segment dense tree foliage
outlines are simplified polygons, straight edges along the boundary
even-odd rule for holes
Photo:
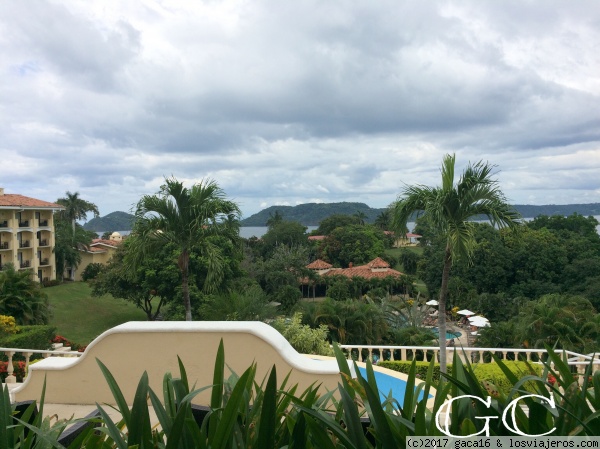
[[[0,272],[0,315],[13,316],[17,325],[47,324],[50,312],[47,295],[42,290],[39,283],[32,279],[32,274],[30,270],[16,270],[12,263],[6,263]]]
[[[369,262],[377,257],[384,256],[386,245],[386,238],[382,231],[370,225],[366,226],[356,225],[346,225],[348,226],[334,228],[324,240],[320,242],[318,249],[318,254],[320,258],[336,266],[343,267],[348,267],[351,263],[355,265],[360,265]]]
[[[57,279],[62,280],[65,270],[70,266],[73,270],[70,277],[74,279],[74,271],[79,265],[81,261],[81,251],[87,249],[91,243],[93,239],[97,237],[96,233],[90,231],[86,231],[80,224],[71,222],[57,217],[55,221],[55,245],[53,250],[55,255]]]
[[[186,321],[192,321],[192,311],[189,288],[190,274],[190,253],[195,250],[204,257],[208,269],[203,284],[203,289],[208,292],[217,289],[223,280],[225,263],[221,250],[222,246],[217,244],[210,237],[216,236],[235,242],[239,237],[239,229],[235,223],[240,214],[237,204],[226,199],[224,191],[213,181],[209,180],[195,184],[189,189],[183,186],[183,183],[173,178],[167,178],[157,195],[144,195],[137,204],[135,230],[138,247],[129,253],[131,257],[125,260],[134,269],[146,255],[169,243],[173,243],[177,246],[179,253],[176,263],[181,273],[181,282]]]
[[[178,296],[178,288],[181,284],[180,273],[177,267],[172,261],[177,259],[177,247],[173,244],[166,245],[154,252],[150,253],[133,268],[129,267],[124,261],[129,251],[136,247],[136,236],[133,235],[122,243],[110,261],[90,283],[92,287],[92,296],[98,296],[109,294],[116,298],[121,298],[132,303],[145,312],[148,320],[154,320],[160,316],[162,306]]]
[[[330,235],[334,229],[339,228],[343,228],[351,225],[355,225],[359,224],[357,218],[357,217],[350,215],[338,214],[334,214],[322,220],[319,224],[319,227],[312,234],[319,235]]]

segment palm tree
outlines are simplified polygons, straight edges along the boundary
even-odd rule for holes
[[[393,220],[395,229],[402,233],[407,232],[406,224],[413,212],[423,213],[428,216],[432,225],[446,241],[439,302],[439,316],[438,321],[440,349],[440,370],[446,373],[446,324],[445,315],[450,269],[454,260],[462,258],[470,261],[475,246],[474,231],[474,224],[468,220],[476,216],[486,216],[493,226],[515,228],[519,223],[520,215],[509,206],[495,179],[492,179],[492,171],[495,167],[481,161],[474,164],[469,164],[455,185],[455,155],[445,155],[441,169],[442,183],[441,187],[430,187],[421,185],[406,186],[393,207]]]
[[[376,218],[374,223],[376,227],[384,231],[388,230],[389,226],[390,228],[391,216],[390,209],[388,208],[384,210],[376,217]]]
[[[132,267],[137,266],[141,257],[167,243],[175,243],[179,249],[177,264],[182,276],[182,289],[187,321],[192,321],[189,287],[189,271],[190,251],[194,248],[208,260],[208,272],[204,286],[205,291],[212,291],[222,282],[224,261],[219,247],[209,240],[211,236],[223,236],[233,241],[238,238],[236,226],[231,226],[232,218],[241,216],[239,208],[234,202],[227,200],[222,189],[212,180],[202,181],[188,189],[174,178],[167,178],[157,195],[144,195],[137,204],[135,230],[138,236],[126,261]]]
[[[73,228],[68,221],[58,219],[55,224],[55,245],[52,251],[55,253],[57,274],[62,281],[65,269],[71,266],[71,279],[74,279],[75,274],[75,270],[81,261],[81,256],[80,251],[88,249],[91,242],[94,237],[95,233],[91,231],[87,231],[80,225],[76,223]]]
[[[59,212],[59,219],[65,219],[72,223],[73,230],[75,233],[75,224],[77,220],[87,220],[87,212],[92,212],[95,218],[99,216],[99,210],[95,204],[84,200],[79,197],[79,192],[72,193],[68,191],[66,193],[66,198],[60,198],[55,202],[65,207],[65,210]]]
[[[366,225],[365,224],[365,221],[368,217],[363,211],[357,210],[357,211],[353,216],[358,224],[362,226]]]
[[[49,316],[49,308],[47,296],[40,287],[38,282],[33,281],[31,270],[15,270],[14,266],[10,263],[5,265],[0,273],[0,314],[14,317],[17,325],[30,325],[47,324]]]
[[[275,214],[271,213],[269,213],[269,217],[266,222],[266,226],[270,229],[282,223],[283,221],[283,216],[278,209],[277,211],[276,209]]]

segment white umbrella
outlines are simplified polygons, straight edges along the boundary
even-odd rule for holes
[[[478,320],[480,321],[473,321],[472,320],[471,325],[478,327],[490,327],[490,325],[489,321],[484,321]]]
[[[477,321],[488,322],[490,321],[486,318],[482,316],[471,316],[467,318],[470,322]]]
[[[425,304],[431,306],[437,306],[439,304],[437,300],[430,300],[425,303]]]
[[[457,314],[468,316],[473,315],[475,315],[475,313],[467,309],[465,309],[458,311]]]

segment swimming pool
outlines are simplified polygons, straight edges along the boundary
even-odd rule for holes
[[[405,380],[391,376],[385,373],[375,370],[374,373],[382,403],[386,400],[391,390],[392,393],[392,397],[396,399],[400,404],[403,404],[407,384]],[[362,376],[366,379],[367,375],[366,369],[362,367],[358,367],[359,370]],[[419,391],[419,400],[424,399],[424,391]],[[428,399],[434,397],[429,393]]]
[[[462,334],[461,332],[457,332],[453,333],[449,332],[446,332],[446,339],[448,340],[457,338],[461,336]],[[433,332],[437,335],[439,335],[438,329],[439,328],[435,327],[431,329],[433,330]]]

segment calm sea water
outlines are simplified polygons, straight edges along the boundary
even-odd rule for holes
[[[240,236],[244,238],[249,238],[253,236],[257,237],[261,237],[267,232],[268,228],[266,227],[240,227]],[[314,230],[318,228],[318,226],[307,226],[307,232],[309,233]],[[411,232],[415,224],[412,222],[408,222],[407,227]],[[123,236],[127,235],[132,231],[117,231]],[[594,216],[599,222],[600,220],[600,216]],[[600,234],[600,224],[597,228],[598,233]],[[99,231],[98,235],[100,236],[103,234]]]

